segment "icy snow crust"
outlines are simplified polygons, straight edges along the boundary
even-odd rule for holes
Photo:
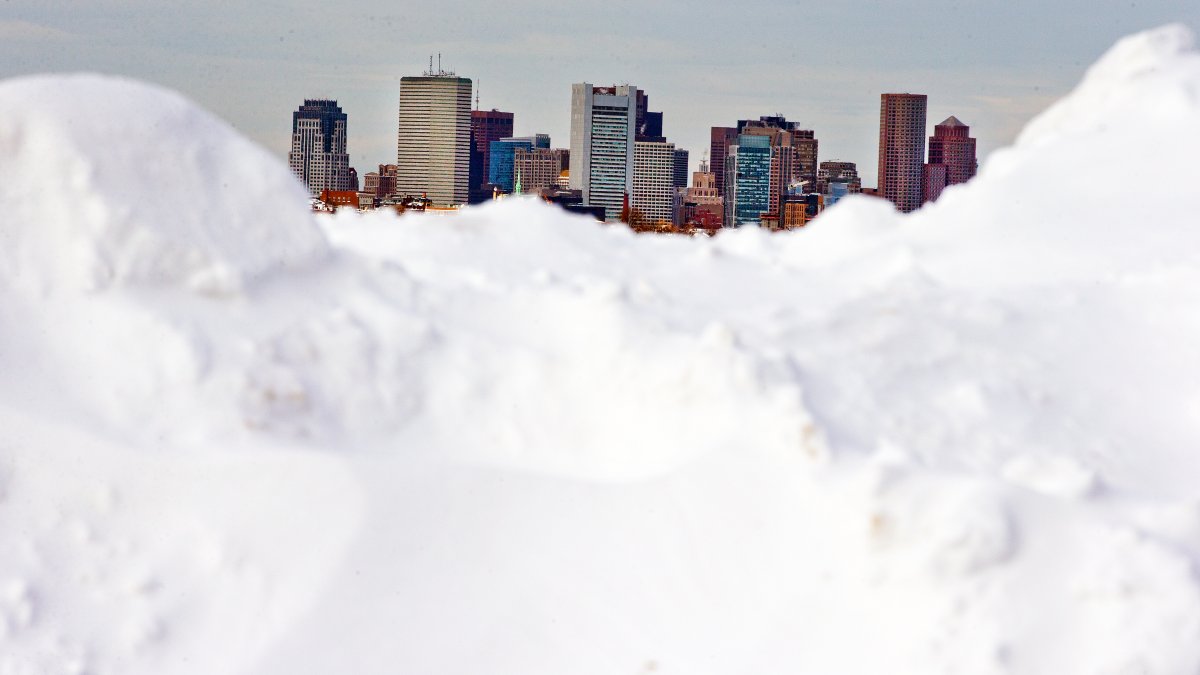
[[[772,236],[749,229],[694,240],[638,236],[515,199],[449,218],[340,215],[315,222],[285,167],[176,95],[132,82],[88,76],[27,78],[0,86],[0,673],[1008,673],[1180,673],[1200,670],[1200,260],[1200,191],[1192,184],[1200,145],[1200,59],[1185,28],[1168,27],[1122,40],[1068,97],[1031,123],[1016,145],[992,158],[976,180],[908,218],[869,198],[845,200],[804,232]]]

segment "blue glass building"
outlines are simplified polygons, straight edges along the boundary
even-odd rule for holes
[[[771,154],[771,140],[769,136],[739,134],[735,144],[730,145],[726,158],[726,226],[739,227],[746,224],[760,224],[760,214],[770,212]]]
[[[490,142],[489,149],[488,183],[498,186],[503,192],[509,193],[513,192],[515,184],[514,165],[515,152],[518,148],[526,150],[531,150],[535,148],[550,149],[550,137],[546,134],[538,134],[534,136],[502,139]]]

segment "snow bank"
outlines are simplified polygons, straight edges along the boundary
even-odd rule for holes
[[[910,217],[868,198],[845,200],[805,231],[779,236],[748,229],[695,240],[632,235],[515,198],[447,217],[338,214],[315,223],[285,169],[174,94],[91,76],[0,83],[0,197],[6,208],[0,264],[0,541],[0,673],[747,672],[1193,672],[1200,668],[1200,355],[1200,235],[1189,171],[1200,150],[1200,62],[1186,30],[1172,26],[1123,40],[1090,71],[1078,90],[1031,123],[1014,147],[994,156],[976,180]]]
[[[182,285],[212,293],[233,293],[253,278],[319,258],[325,251],[324,242],[304,205],[299,187],[278,160],[239,136],[233,129],[175,93],[133,81],[90,75],[21,78],[5,82],[0,89],[0,198],[5,210],[3,228],[5,244],[0,255],[0,279],[7,285],[22,284],[47,292],[59,289],[97,290],[116,285]]]

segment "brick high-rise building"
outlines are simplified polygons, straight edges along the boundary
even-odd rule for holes
[[[977,165],[976,154],[976,139],[969,136],[969,127],[953,116],[936,125],[934,135],[929,138],[929,161],[924,174],[928,177],[924,192],[924,201],[935,201],[945,187],[966,182],[975,175]]]
[[[352,189],[346,143],[347,117],[335,100],[317,99],[306,99],[297,111],[293,112],[293,123],[291,147],[288,157],[289,166],[294,174],[306,185],[314,197],[325,191],[344,191]]]
[[[892,202],[900,212],[910,212],[919,208],[923,199],[923,169],[925,162],[925,143],[927,96],[922,94],[890,93],[881,95],[880,122],[878,158],[878,191],[880,196]]]
[[[712,127],[710,134],[710,162],[711,170],[714,175],[717,190],[723,195],[725,191],[725,161],[728,147],[735,142],[738,134],[738,129],[731,127]]]
[[[471,202],[477,202],[491,197],[490,190],[485,190],[484,186],[488,183],[490,162],[490,142],[512,137],[514,126],[514,113],[493,109],[489,111],[471,110],[471,146],[472,150],[470,184],[473,195]]]
[[[447,72],[430,70],[423,76],[402,77],[400,88],[398,124],[396,192],[402,196],[426,196],[436,205],[458,205],[468,203],[471,153],[471,103],[472,81]]]

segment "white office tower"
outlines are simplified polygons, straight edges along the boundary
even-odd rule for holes
[[[582,191],[583,204],[604,207],[607,221],[619,219],[627,197],[633,193],[634,162],[636,129],[636,87],[629,85],[606,87],[594,87],[588,83],[573,84],[570,159],[570,187]]]
[[[470,162],[472,81],[441,70],[431,71],[421,76],[403,77],[400,85],[396,193],[403,196],[427,196],[435,205],[444,206],[466,204],[468,200]]]
[[[289,166],[293,173],[306,185],[313,196],[318,196],[325,190],[351,190],[346,142],[347,118],[335,100],[315,99],[306,99],[301,107],[293,113],[293,125],[291,147],[288,157]]]
[[[674,222],[674,196],[675,145],[668,142],[650,142],[636,141],[635,145],[634,176],[631,206],[641,211],[650,223],[664,221],[670,223]]]

